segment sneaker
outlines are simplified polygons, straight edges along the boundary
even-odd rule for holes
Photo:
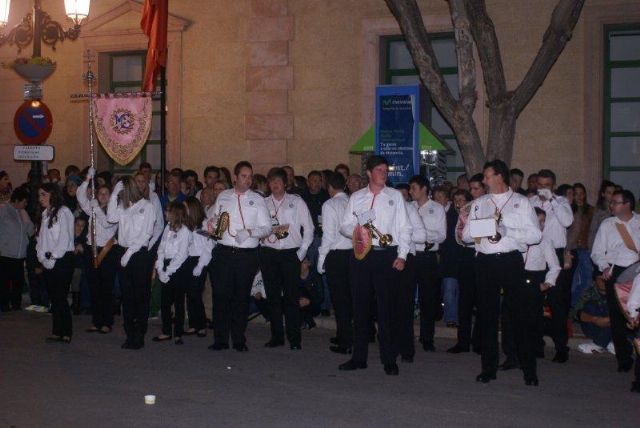
[[[578,345],[578,350],[583,353],[588,354],[597,353],[601,353],[605,351],[605,349],[595,344],[596,343],[590,342],[592,343],[585,343]]]
[[[615,349],[613,342],[611,342],[607,345],[606,350],[606,351],[613,355],[615,355],[616,354]]]

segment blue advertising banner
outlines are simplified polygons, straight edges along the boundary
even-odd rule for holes
[[[420,87],[416,85],[409,86],[389,85],[384,85],[376,87],[376,110],[375,149],[376,153],[385,157],[389,163],[389,179],[393,184],[402,183],[407,183],[412,176],[418,174],[420,170],[419,151],[420,95]]]

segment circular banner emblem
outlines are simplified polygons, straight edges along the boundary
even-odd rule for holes
[[[52,128],[52,114],[48,107],[40,100],[27,100],[18,108],[14,116],[14,128],[16,135],[21,142],[26,145],[39,145],[45,142],[51,134]]]
[[[135,117],[133,113],[129,110],[124,108],[117,108],[112,112],[111,117],[111,126],[114,132],[123,135],[133,132],[135,124]]]

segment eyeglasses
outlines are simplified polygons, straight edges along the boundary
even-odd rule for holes
[[[615,201],[613,200],[608,204],[613,205],[618,205],[626,203],[623,201]]]

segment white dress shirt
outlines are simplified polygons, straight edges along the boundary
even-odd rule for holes
[[[262,246],[279,250],[298,248],[297,255],[299,260],[303,260],[314,238],[314,226],[310,213],[306,204],[302,198],[298,195],[285,193],[280,201],[276,200],[272,194],[264,200],[272,220],[272,225],[289,226],[287,238],[278,240],[273,233],[262,241]]]
[[[192,233],[192,240],[190,246],[189,244],[188,253],[189,257],[197,257],[199,258],[196,269],[200,271],[209,264],[212,258],[212,250],[215,245],[215,241],[212,239],[202,235],[194,230]],[[203,222],[202,227],[205,231],[207,228],[207,222],[206,218]]]
[[[542,201],[537,194],[530,198],[531,206],[541,208],[546,212],[545,225],[543,232],[543,236],[550,241],[555,249],[565,248],[567,243],[566,239],[567,229],[573,222],[573,213],[570,205],[567,199],[561,196],[555,196],[550,200]]]
[[[165,270],[168,276],[170,276],[177,271],[186,260],[188,256],[188,250],[192,240],[192,233],[187,227],[183,225],[176,231],[172,230],[169,223],[165,228],[157,251],[158,257],[156,267],[159,270],[163,269],[165,260],[171,259]]]
[[[558,276],[561,271],[561,268],[554,248],[550,241],[543,237],[542,241],[538,244],[529,246],[527,250],[523,255],[525,262],[525,270],[530,271],[543,271],[548,269],[545,278],[545,283],[555,286]]]
[[[144,198],[129,207],[125,209],[122,205],[117,202],[118,195],[114,193],[110,199],[107,212],[107,218],[109,222],[118,223],[118,245],[128,249],[122,259],[129,260],[131,256],[143,247],[148,247],[153,234],[154,226],[156,219],[155,209],[150,201]]]
[[[150,200],[155,210],[155,220],[153,228],[153,234],[151,239],[149,243],[150,248],[154,246],[156,242],[160,239],[164,230],[165,223],[164,220],[164,214],[160,200],[158,195],[151,189],[149,195],[150,196],[149,200]]]
[[[252,190],[248,190],[242,194],[237,194],[235,189],[227,189],[220,193],[216,200],[215,204],[207,211],[207,216],[215,221],[221,212],[228,212],[230,219],[229,229],[224,232],[223,237],[218,243],[226,246],[244,248],[256,248],[259,244],[259,240],[271,234],[272,227],[268,209],[262,196]],[[236,237],[239,231],[246,229],[250,234],[248,238],[240,243],[236,241]]]
[[[351,196],[343,217],[340,232],[347,237],[351,237],[358,221],[356,216],[372,209],[375,210],[375,219],[372,224],[383,234],[390,234],[393,239],[391,246],[397,246],[397,257],[406,260],[410,248],[412,229],[407,213],[405,201],[400,191],[385,186],[375,197],[368,186],[355,192]],[[379,246],[378,236],[372,236],[372,242],[373,246]]]
[[[634,278],[632,288],[630,292],[629,297],[627,303],[627,310],[632,317],[633,318],[639,316],[638,310],[640,307],[640,274]]]
[[[318,269],[323,269],[324,264],[326,257],[331,250],[347,250],[352,248],[352,243],[351,239],[347,238],[340,233],[340,226],[350,198],[343,192],[339,192],[322,205],[322,231],[323,231],[321,244],[318,250]]]
[[[426,242],[435,245],[428,251],[437,251],[439,248],[439,244],[443,242],[446,238],[446,211],[442,205],[429,198],[426,203],[421,206],[415,201],[412,203],[416,208],[423,222],[427,232],[427,237]],[[417,245],[417,251],[424,251],[426,247],[423,240],[422,244]]]
[[[542,237],[537,217],[533,208],[527,198],[509,189],[507,192],[499,194],[490,194],[484,195],[472,202],[470,213],[462,234],[463,242],[475,242],[476,251],[485,254],[505,253],[515,251],[525,252],[528,246],[537,244],[541,241]],[[470,224],[474,219],[493,218],[496,214],[496,210],[501,211],[502,219],[497,231],[502,235],[501,240],[494,244],[490,242],[487,237],[481,237],[477,243],[470,235]]]
[[[41,224],[38,235],[36,249],[37,259],[44,265],[55,259],[61,259],[68,251],[74,251],[75,246],[74,241],[75,236],[74,229],[74,218],[72,212],[65,206],[61,206],[57,211],[56,219],[49,228],[50,209],[43,210]],[[46,258],[46,253],[51,253],[50,261]],[[52,264],[49,270],[54,266]]]
[[[408,217],[412,227],[412,232],[410,246],[410,254],[416,255],[417,247],[422,247],[420,251],[424,251],[425,245],[428,235],[423,220],[419,214],[418,210],[414,204],[410,202],[406,202],[406,208]]]
[[[640,249],[640,216],[634,213],[630,221],[624,222],[616,217],[609,217],[602,222],[597,232],[591,252],[591,257],[593,261],[598,267],[602,271],[613,265],[627,267],[639,260],[638,253],[628,249],[616,227],[616,223],[624,224],[635,245],[636,249]]]
[[[112,237],[113,238],[117,231],[117,224],[108,222],[106,213],[99,207],[95,207],[96,228],[96,245],[99,247],[104,247]],[[93,241],[92,232],[91,234],[93,220],[91,202],[87,196],[88,181],[84,181],[77,190],[76,194],[78,202],[82,210],[89,216],[87,240],[88,245],[92,245]]]

